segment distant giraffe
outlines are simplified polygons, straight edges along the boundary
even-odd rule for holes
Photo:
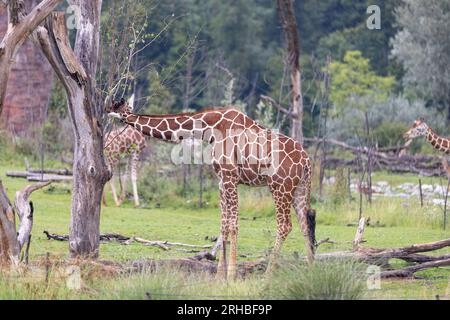
[[[315,211],[311,210],[310,201],[311,179],[311,164],[307,153],[300,144],[291,138],[263,127],[240,111],[233,108],[221,108],[192,113],[165,115],[135,115],[124,100],[123,100],[112,105],[109,111],[109,116],[117,118],[153,138],[179,143],[186,139],[195,139],[209,142],[211,162],[220,181],[221,231],[222,247],[219,257],[218,278],[235,278],[237,274],[238,197],[237,186],[243,184],[254,186],[269,186],[275,202],[276,208],[277,233],[276,240],[268,270],[270,271],[284,241],[292,229],[291,216],[291,205],[295,209],[300,226],[304,235],[308,260],[312,262],[314,258],[315,240]],[[227,269],[225,254],[227,237],[230,236],[230,258]]]
[[[105,149],[104,151],[109,168],[113,174],[110,183],[112,194],[117,207],[121,205],[125,197],[126,182],[129,174],[131,174],[131,178],[133,190],[134,202],[136,207],[140,206],[137,188],[137,173],[140,156],[146,145],[145,137],[141,132],[129,126],[114,130],[108,133],[105,142]],[[114,178],[118,173],[118,169],[121,157],[127,157],[128,160],[121,190],[121,194],[119,198],[116,191]],[[106,206],[105,194],[103,194],[103,202]]]
[[[404,135],[405,140],[409,142],[415,138],[422,136],[425,136],[427,141],[437,150],[446,154],[450,154],[450,139],[442,137],[435,133],[432,128],[427,125],[423,119],[419,119],[414,122],[412,126]]]
[[[426,137],[426,140],[437,150],[446,154],[450,154],[450,139],[442,137],[435,133],[433,129],[427,125],[423,119],[419,119],[414,122],[412,126],[404,135],[405,140],[407,140],[406,145],[409,145],[413,139],[422,136]],[[446,157],[442,157],[441,162],[442,162],[442,166],[448,178],[450,179],[450,171]]]

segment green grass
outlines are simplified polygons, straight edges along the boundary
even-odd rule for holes
[[[68,290],[63,279],[51,279],[48,286],[43,279],[23,277],[23,281],[13,281],[8,277],[0,278],[0,298],[19,299],[118,298],[146,298],[145,293],[161,291],[160,298],[183,298],[182,293],[192,296],[194,291],[175,290],[178,296],[169,296],[174,292],[168,284],[171,280],[178,285],[197,286],[197,298],[220,296],[227,298],[257,298],[263,285],[263,275],[257,274],[248,279],[234,282],[230,285],[219,285],[211,279],[201,275],[188,275],[175,271],[162,270],[157,274],[146,273],[116,277],[100,277],[86,280],[84,289],[78,293]],[[169,201],[161,203],[161,208],[155,208],[155,203],[149,202],[145,209],[134,209],[131,202],[126,202],[122,208],[108,207],[102,209],[101,222],[101,232],[118,233],[129,236],[137,236],[152,240],[164,240],[194,244],[211,244],[204,238],[219,235],[220,217],[216,196],[210,195],[211,203],[207,208],[200,210],[189,204],[196,200],[186,201],[186,206],[179,205],[179,198],[176,207]],[[421,209],[417,200],[410,199],[407,206],[404,199],[376,199],[371,207],[364,207],[364,216],[371,216],[371,221],[383,227],[368,227],[365,233],[366,247],[395,247],[444,239],[450,236],[450,230],[443,231],[441,225],[442,217],[437,208],[430,206]],[[51,254],[52,262],[68,258],[68,243],[47,240],[43,230],[60,234],[68,234],[71,195],[64,191],[71,186],[57,185],[53,193],[46,190],[36,192],[32,196],[35,208],[34,225],[30,260],[34,262],[43,260],[47,252]],[[256,192],[243,187],[240,194],[241,212],[239,242],[238,246],[239,260],[252,260],[265,256],[274,243],[276,226],[270,194],[258,188]],[[338,244],[323,244],[318,252],[326,252],[351,249],[351,242],[355,233],[355,226],[346,226],[358,221],[358,206],[356,202],[336,206],[330,202],[314,204],[318,212],[317,239],[329,238]],[[443,296],[447,288],[450,275],[449,267],[419,273],[423,280],[394,281],[383,281],[381,290],[365,290],[363,297],[372,299],[389,298],[432,299],[437,295]],[[121,262],[145,258],[158,259],[188,257],[193,255],[173,249],[164,252],[157,248],[139,244],[123,245],[114,242],[100,245],[100,259]],[[295,218],[293,216],[294,229],[283,246],[282,257],[289,260],[304,252],[303,238]],[[6,178],[5,171],[21,169],[15,162],[4,162],[0,167],[0,176],[12,199],[15,192],[27,184],[25,180]],[[375,180],[403,182],[415,182],[416,176],[389,176],[377,173]],[[435,253],[450,253],[449,248]],[[206,278],[200,288],[197,283]]]

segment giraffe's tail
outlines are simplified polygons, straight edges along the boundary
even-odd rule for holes
[[[308,229],[308,234],[311,246],[311,249],[313,253],[314,254],[317,244],[315,233],[316,225],[316,212],[315,210],[311,208],[311,184],[312,174],[311,165],[309,165],[306,169],[305,175],[307,182],[307,203],[306,218]]]
[[[308,234],[312,248],[311,248],[313,253],[314,253],[317,246],[316,235],[315,237],[316,219],[316,212],[315,210],[310,208],[311,209],[308,209],[306,214],[306,218],[308,229]]]

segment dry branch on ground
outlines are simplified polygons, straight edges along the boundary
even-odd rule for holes
[[[114,233],[108,233],[104,234],[100,234],[100,241],[104,242],[113,241],[117,241],[123,244],[129,245],[133,242],[135,242],[150,246],[155,246],[160,248],[164,250],[168,250],[172,247],[185,247],[193,249],[207,249],[212,247],[212,245],[198,245],[188,244],[177,242],[173,242],[157,240],[149,240],[138,237],[129,237]],[[69,241],[69,235],[61,235],[50,233],[47,231],[42,232],[46,235],[49,240],[65,241]]]

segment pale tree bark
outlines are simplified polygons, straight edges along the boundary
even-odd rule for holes
[[[67,93],[69,112],[72,120],[75,146],[73,172],[73,185],[69,247],[71,257],[96,258],[98,256],[99,240],[100,207],[102,192],[105,184],[110,178],[110,173],[107,169],[103,155],[103,142],[101,121],[102,107],[95,104],[95,81],[99,44],[101,0],[77,0],[70,3],[80,6],[81,15],[74,51],[70,47],[65,21],[63,13],[54,13],[46,20],[46,28],[40,27],[37,31],[37,39],[43,51],[65,87]]]
[[[7,32],[0,44],[0,115],[2,112],[10,70],[15,55],[24,41],[28,36],[53,10],[62,0],[44,0],[39,4],[28,14],[25,13],[23,0],[7,0],[8,18],[8,27]]]
[[[30,240],[33,223],[33,216],[34,210],[32,202],[27,201],[34,191],[41,189],[49,185],[50,182],[36,184],[25,187],[24,189],[16,193],[14,205],[15,205],[15,210],[10,201],[8,197],[1,181],[0,182],[0,266],[16,265],[19,263],[22,250]],[[17,212],[20,221],[19,226],[16,232],[15,215],[15,211]]]
[[[303,142],[303,129],[302,125],[303,117],[303,100],[301,82],[300,59],[300,42],[294,10],[293,0],[277,0],[277,6],[280,19],[284,31],[287,48],[287,57],[291,75],[291,107],[292,109],[290,113],[292,121],[291,128],[291,135],[293,138],[301,143]]]

